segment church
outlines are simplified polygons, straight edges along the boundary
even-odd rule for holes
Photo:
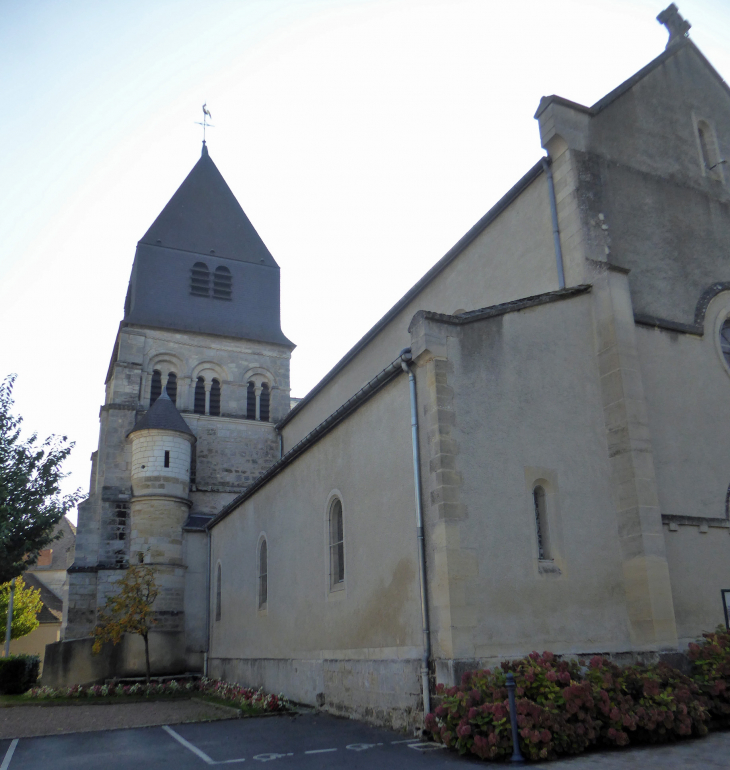
[[[282,693],[294,701],[392,726],[418,725],[438,683],[457,683],[464,671],[544,649],[569,657],[601,653],[626,661],[679,653],[700,634],[728,621],[725,590],[730,588],[730,418],[724,408],[730,388],[730,89],[688,36],[688,24],[672,4],[657,17],[670,33],[667,47],[654,60],[591,107],[554,95],[542,98],[535,115],[545,155],[411,288],[302,400],[290,398],[289,365],[294,344],[279,327],[279,267],[228,187],[204,145],[201,158],[137,246],[122,320],[113,346],[88,499],[81,506],[61,642],[47,646],[44,683],[59,684],[138,674],[144,669],[141,641],[136,637],[97,657],[90,656],[90,635],[106,597],[129,564],[153,564],[160,588],[151,651],[157,673],[197,672]]]

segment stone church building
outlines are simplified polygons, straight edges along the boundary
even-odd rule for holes
[[[437,682],[455,682],[463,670],[546,648],[560,654],[652,654],[682,650],[692,638],[725,622],[722,589],[730,589],[730,390],[730,139],[730,88],[687,36],[688,25],[672,5],[658,17],[671,33],[665,52],[590,108],[554,95],[542,99],[535,115],[546,154],[293,408],[288,384],[292,343],[279,327],[279,268],[204,148],[200,160],[138,244],[124,311],[110,362],[89,497],[81,506],[62,642],[47,647],[47,683],[139,670],[143,659],[136,639],[110,657],[90,658],[88,638],[108,592],[130,563],[154,564],[161,588],[152,652],[158,671],[195,671],[284,693],[294,700],[391,724],[416,723]]]

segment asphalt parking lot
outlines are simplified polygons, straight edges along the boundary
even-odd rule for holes
[[[363,724],[318,713],[171,725],[152,727],[74,733],[41,737],[0,740],[0,770],[144,770],[148,768],[169,767],[173,770],[204,769],[207,765],[248,766],[267,765],[267,770],[315,769],[426,770],[459,768],[463,770],[505,766],[459,756],[434,744]],[[609,751],[590,752],[573,758],[528,766],[553,770],[703,770],[710,768],[730,768],[730,732],[725,731],[697,740],[681,741],[675,744]]]
[[[236,719],[213,722],[71,734],[23,739],[0,741],[0,770],[135,770],[168,766],[177,770],[200,769],[208,765],[266,764],[269,770],[293,768],[376,768],[404,770],[411,768],[464,768],[465,762],[437,745],[352,721],[319,714],[306,714],[255,719]]]

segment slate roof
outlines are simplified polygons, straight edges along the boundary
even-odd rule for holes
[[[137,422],[128,435],[137,431],[154,429],[174,431],[190,435],[194,434],[170,399],[166,391],[163,391],[146,413]]]
[[[279,267],[253,226],[209,155],[204,144],[201,157],[139,243],[236,260],[274,267]]]
[[[38,617],[39,623],[56,623],[62,621],[63,607],[63,602],[55,593],[45,586],[39,578],[31,572],[26,572],[21,576],[27,588],[40,589],[43,605]]]

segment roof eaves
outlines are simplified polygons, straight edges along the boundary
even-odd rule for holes
[[[567,299],[589,292],[593,286],[589,284],[582,284],[577,286],[553,291],[467,312],[459,315],[451,315],[422,310],[415,314],[409,326],[409,332],[415,321],[422,318],[452,325],[464,325],[475,322]]]
[[[396,303],[284,417],[276,426],[277,431],[282,429],[291,419],[300,413],[309,402],[363,349],[368,345],[389,322],[435,278],[487,227],[545,170],[540,159],[457,243]]]
[[[354,395],[311,431],[242,493],[231,501],[206,525],[206,529],[211,529],[230,514],[247,499],[277,475],[287,466],[338,425],[402,372],[403,355],[410,350],[406,349],[393,362],[374,377]]]
[[[672,45],[641,69],[590,107],[591,114],[597,114],[628,91],[637,83],[666,61],[673,56],[679,51],[690,45],[698,50],[688,38]]]
[[[593,114],[593,110],[585,105],[578,103],[554,94],[552,95],[542,97],[533,119],[538,119],[541,114],[545,111],[549,105],[554,103],[591,115]]]

